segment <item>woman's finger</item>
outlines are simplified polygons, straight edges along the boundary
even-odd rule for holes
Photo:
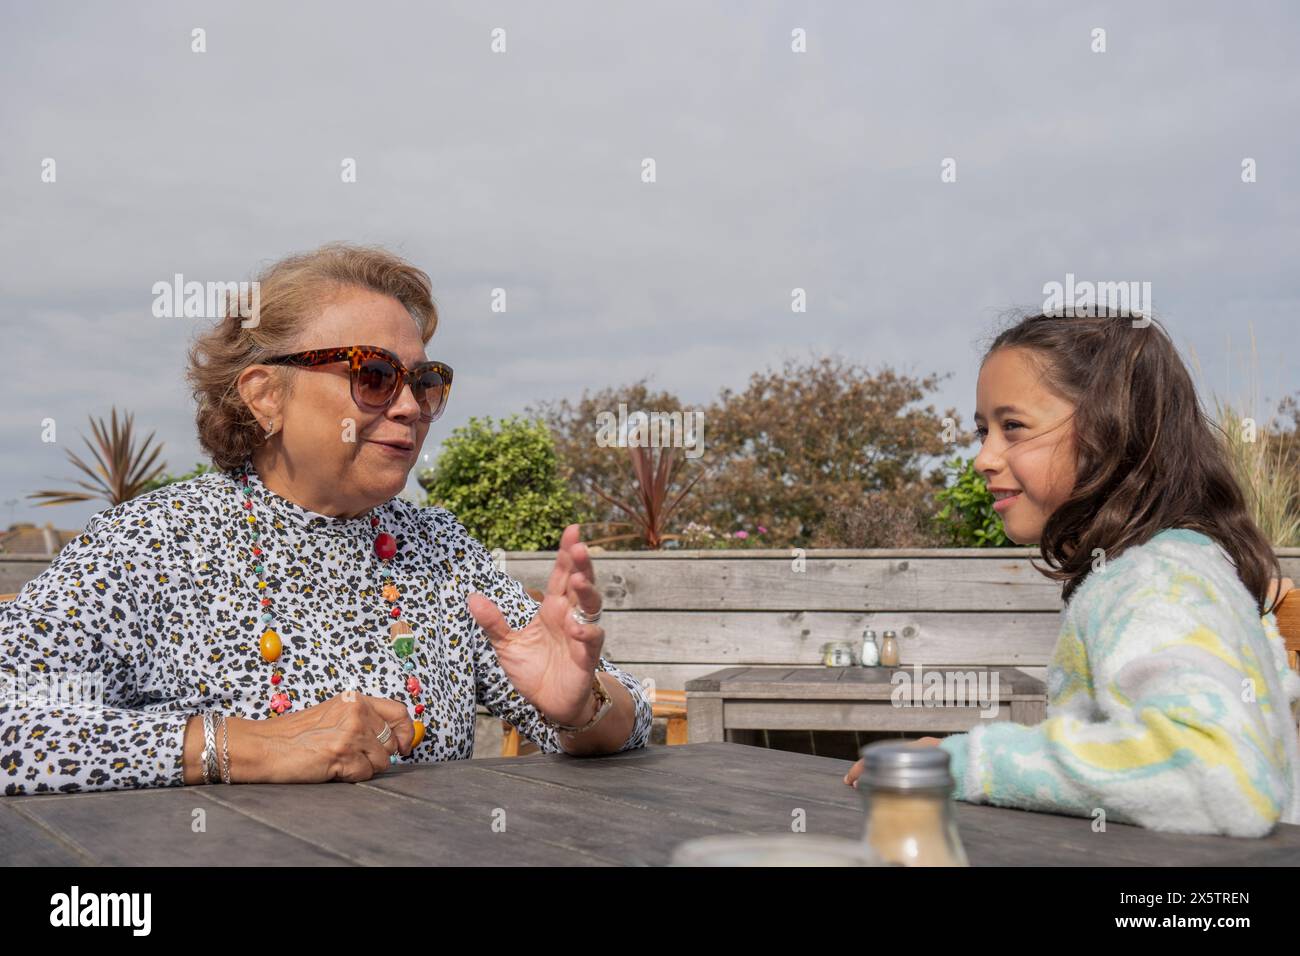
[[[467,599],[467,608],[488,639],[494,646],[506,640],[513,631],[500,610],[492,600],[479,592],[471,592]]]
[[[546,593],[549,595],[564,596],[567,592],[568,579],[573,567],[572,558],[567,548],[562,546],[558,553],[546,586]],[[568,535],[568,529],[564,534]]]
[[[582,575],[576,574],[571,577],[568,598],[570,606],[567,615],[569,620],[566,626],[566,632],[571,639],[587,643],[599,641],[603,642],[604,633],[599,624],[586,624],[579,621],[573,615],[573,610],[578,609],[590,617],[595,616],[601,609],[601,599],[598,593]]]
[[[392,744],[391,740],[384,744],[380,744],[378,740],[379,731],[369,729],[370,723],[366,722],[363,726],[367,728],[362,734],[362,743],[361,748],[362,754],[376,773],[381,772],[390,766],[388,744]]]
[[[388,728],[389,732],[387,739],[383,742],[382,746],[391,754],[398,750],[398,743],[397,736],[385,721],[382,726],[376,732],[376,740],[380,739],[383,735],[385,728]]]
[[[587,580],[594,586],[596,581],[594,566],[587,545],[577,540],[570,549],[573,572],[583,574]]]
[[[589,617],[593,617],[602,610],[602,599],[588,578],[582,572],[576,572],[570,576],[567,594],[571,604],[581,609]]]

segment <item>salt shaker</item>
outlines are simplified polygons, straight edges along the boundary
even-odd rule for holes
[[[878,666],[880,658],[875,631],[867,628],[864,632],[860,658],[861,666]]]

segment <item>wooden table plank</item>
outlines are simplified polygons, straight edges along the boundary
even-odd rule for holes
[[[393,770],[361,785],[331,784],[313,786],[299,799],[301,787],[286,785],[251,785],[210,789],[211,799],[358,865],[442,866],[472,864],[492,866],[517,865],[609,865],[619,861],[575,851],[539,833],[522,833],[513,814],[507,815],[505,832],[492,830],[493,810],[506,802],[499,794],[474,796],[473,782],[460,775],[452,792],[463,797],[458,811],[424,797],[439,791],[440,781],[429,766]],[[510,802],[517,806],[542,794],[517,795]]]
[[[304,841],[209,799],[205,791],[218,789],[198,786],[2,798],[22,801],[20,808],[100,865],[213,866],[236,865],[259,866],[273,865],[326,866],[346,865],[348,861],[336,853]],[[309,786],[284,790],[282,800],[300,806],[314,802]],[[203,810],[206,832],[194,832],[195,810]]]
[[[796,809],[802,812],[808,833],[859,839],[865,822],[860,794],[841,782],[850,761],[722,743],[649,748],[595,759],[543,754],[398,768],[363,784],[222,786],[4,798],[0,803],[0,860],[10,865],[88,863],[139,865],[557,864],[561,865],[664,864],[682,841],[713,833],[789,833]],[[1090,819],[957,803],[956,812],[960,836],[973,865],[1300,865],[1300,827],[1283,825],[1261,840],[1167,834],[1110,822],[1105,833],[1093,832]],[[193,833],[189,826],[196,807],[207,810],[207,833]],[[491,826],[501,810],[505,812],[505,832]]]
[[[1260,840],[1167,833],[1111,822],[1104,833],[1092,832],[1092,818],[1030,812],[957,802],[955,806],[960,837],[973,866],[1032,865],[1135,866],[1300,866],[1300,826],[1282,824],[1269,836]],[[673,774],[707,778],[734,788],[750,787],[806,802],[812,795],[818,804],[832,804],[858,813],[847,829],[830,834],[858,839],[865,821],[860,793],[841,782],[852,761],[724,743],[672,749],[683,752],[673,760]]]
[[[541,754],[520,759],[501,772],[562,787],[569,786],[629,809],[646,820],[637,862],[667,864],[675,847],[690,836],[712,833],[790,833],[797,810],[811,834],[841,835],[862,830],[862,809],[824,798],[835,793],[834,786],[846,786],[825,773],[811,781],[813,791],[796,796],[763,788],[721,785],[706,773],[693,775],[675,773],[676,755],[655,753],[683,748],[653,748],[632,759],[574,760],[562,764]]]
[[[640,865],[668,862],[660,851],[646,852],[646,833],[654,832],[678,842],[728,830],[687,820],[664,821],[660,815],[640,808],[633,802],[609,799],[578,786],[535,779],[512,769],[537,759],[554,763],[554,756],[536,754],[521,758],[495,758],[473,761],[470,767],[451,765],[430,769],[449,772],[426,772],[422,767],[407,773],[386,774],[372,783],[376,788],[436,806],[464,821],[467,831],[477,836],[489,831],[495,814],[503,810],[506,833],[519,840],[544,842],[560,851],[553,853],[551,863],[558,863],[562,853],[576,862],[588,861]],[[578,758],[560,759],[563,774],[574,764],[590,763]]]
[[[10,798],[0,798],[0,865],[55,866],[79,866],[93,863],[93,857],[78,847],[68,843],[58,834],[44,826],[20,809],[23,801]]]
[[[721,682],[743,674],[752,668],[747,667],[735,667],[727,668],[687,682],[686,689],[694,689],[700,691],[717,691]]]
[[[792,685],[797,686],[835,684],[845,678],[846,672],[863,670],[861,668],[841,666],[829,667],[824,665],[820,667],[803,667],[788,672],[776,683],[783,689]],[[735,677],[722,682],[721,689],[728,690],[733,686],[732,682]],[[747,684],[752,681],[752,675],[741,678]]]

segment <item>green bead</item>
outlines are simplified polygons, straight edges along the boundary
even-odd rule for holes
[[[393,639],[391,646],[397,657],[402,658],[410,657],[414,650],[414,638],[410,636],[403,636]]]

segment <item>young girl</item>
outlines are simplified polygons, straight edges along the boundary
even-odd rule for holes
[[[1198,404],[1194,383],[1162,327],[1117,317],[1054,318],[1038,314],[999,334],[985,357],[978,378],[976,424],[983,445],[974,463],[988,482],[1009,539],[1039,546],[1049,575],[1063,583],[1063,625],[1048,671],[1048,716],[1034,727],[993,721],[936,743],[950,755],[956,797],[964,801],[1087,816],[1175,832],[1263,836],[1279,821],[1300,824],[1300,757],[1292,701],[1300,696],[1300,676],[1289,668],[1273,614],[1272,578],[1280,576],[1274,551],[1250,518],[1219,441]],[[860,760],[844,780],[853,784],[862,770]]]

